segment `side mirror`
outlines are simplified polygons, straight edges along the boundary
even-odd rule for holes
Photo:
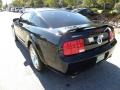
[[[19,18],[15,18],[14,20],[13,18],[13,22],[19,21],[20,19]]]
[[[21,23],[21,19],[20,18],[17,18],[13,19],[13,22],[22,27],[24,25]]]

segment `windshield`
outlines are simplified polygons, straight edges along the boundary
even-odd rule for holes
[[[42,15],[42,16],[46,21],[52,28],[57,28],[62,27],[75,25],[86,24],[90,22],[90,20],[89,20],[84,16],[77,13],[74,13],[66,11],[62,11],[58,10],[59,11],[52,10],[54,11],[44,11],[39,13]]]

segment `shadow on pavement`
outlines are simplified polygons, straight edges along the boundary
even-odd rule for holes
[[[51,71],[52,70],[46,69],[44,72],[40,73],[33,69],[33,66],[32,68],[35,74],[45,89],[46,90],[120,90],[120,68],[119,68],[116,66],[106,61],[104,63],[97,65],[91,69],[82,73],[77,76],[78,77],[73,78],[59,74],[56,73]],[[17,42],[16,43],[17,47],[19,48],[26,60],[25,65],[25,66],[30,65],[31,65],[31,63],[28,51],[21,43]]]

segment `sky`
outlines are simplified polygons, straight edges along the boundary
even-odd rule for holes
[[[7,3],[8,4],[12,2],[12,0],[1,0],[3,1],[3,5],[5,5]]]

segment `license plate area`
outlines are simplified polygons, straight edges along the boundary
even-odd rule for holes
[[[97,63],[103,60],[104,60],[105,56],[105,54],[102,54],[98,56],[96,62]]]

